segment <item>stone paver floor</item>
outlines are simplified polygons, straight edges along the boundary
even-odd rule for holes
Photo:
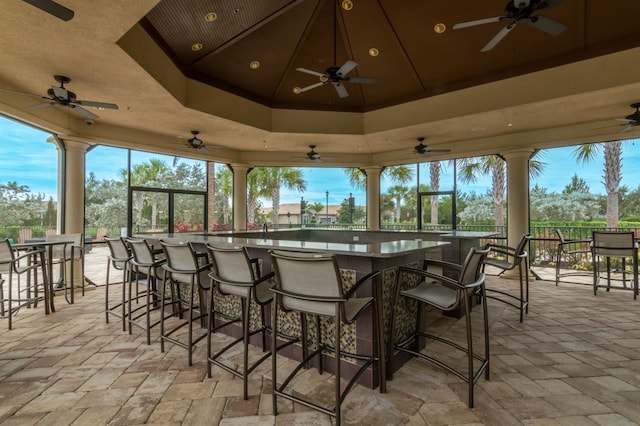
[[[344,404],[343,423],[369,425],[472,425],[640,425],[640,300],[634,301],[630,291],[600,291],[596,297],[589,286],[563,284],[557,287],[552,281],[538,280],[531,283],[531,307],[522,325],[514,309],[490,300],[491,348],[491,381],[480,380],[477,386],[475,409],[466,406],[466,383],[421,360],[411,360],[395,374],[386,395],[357,385]],[[243,401],[241,381],[215,367],[212,378],[207,378],[203,344],[194,352],[194,366],[188,367],[184,350],[169,344],[165,353],[160,352],[157,329],[152,330],[153,343],[147,347],[143,331],[134,329],[130,336],[114,317],[107,325],[103,310],[104,287],[90,288],[84,297],[78,295],[75,305],[66,304],[61,296],[56,297],[57,312],[46,317],[42,307],[21,310],[15,318],[14,329],[8,332],[5,321],[0,321],[0,422],[4,425],[133,425],[137,424],[306,425],[332,424],[329,417],[282,401],[278,416],[272,416],[269,361],[251,375],[249,401]],[[106,251],[98,246],[87,255],[87,276],[97,284],[105,283]],[[299,387],[326,394],[329,375],[320,376],[312,368],[298,382]],[[464,335],[463,322],[430,314],[437,328]],[[488,286],[515,288],[513,281],[489,277]],[[481,309],[472,313],[476,326],[481,323]],[[538,271],[543,278],[552,278],[546,271]]]

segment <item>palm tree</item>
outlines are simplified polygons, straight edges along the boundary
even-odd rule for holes
[[[163,187],[170,171],[170,169],[164,161],[156,158],[151,158],[148,162],[134,165],[132,169],[131,178],[131,186]],[[151,228],[155,230],[157,219],[157,208],[158,200],[156,196],[152,194],[151,199]]]
[[[575,148],[573,154],[578,161],[585,164],[591,162],[602,150],[604,157],[604,183],[607,196],[606,225],[609,228],[617,228],[619,217],[619,191],[622,178],[621,170],[622,164],[622,141],[609,141],[611,142],[593,143],[580,145]]]
[[[302,172],[300,168],[284,167],[256,167],[253,172],[260,173],[260,185],[269,193],[272,203],[273,220],[275,224],[278,224],[279,216],[280,190],[282,186],[290,190],[304,191],[306,188],[306,182],[302,176]]]
[[[388,177],[394,184],[403,184],[408,182],[414,177],[414,170],[406,165],[400,165],[396,166],[391,166],[384,168],[381,174],[381,177]],[[360,168],[345,168],[343,170],[347,177],[352,187],[359,189],[366,189],[366,175]]]
[[[395,212],[396,222],[399,223],[401,219],[401,214],[402,200],[408,196],[410,192],[409,188],[405,186],[401,185],[395,185],[388,188],[388,193],[395,201]]]
[[[260,197],[269,197],[270,193],[268,188],[263,185],[265,168],[263,167],[255,167],[247,176],[247,221],[251,223],[255,223],[255,214],[258,201]]]
[[[497,155],[489,155],[481,157],[473,157],[460,159],[458,168],[461,181],[467,183],[471,183],[477,181],[479,175],[490,175],[492,180],[491,193],[494,204],[495,224],[497,227],[504,226],[504,199],[506,191],[506,174],[505,161]],[[541,155],[541,151],[536,151],[529,162],[529,173],[530,177],[536,177],[540,175],[544,167],[544,163],[534,158]]]
[[[216,181],[216,196],[221,204],[221,215],[222,225],[229,223],[230,207],[230,197],[232,196],[233,188],[233,175],[231,170],[227,167],[223,167],[218,170],[215,177]]]

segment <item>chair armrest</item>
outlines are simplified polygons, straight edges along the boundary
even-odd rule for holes
[[[374,271],[366,275],[359,280],[345,293],[345,297],[348,298],[352,297],[353,295],[360,286],[364,283],[380,275],[380,271]]]
[[[481,273],[476,281],[472,283],[466,284],[461,284],[457,281],[451,278],[442,275],[436,274],[423,270],[407,267],[402,267],[402,266],[398,268],[398,274],[403,272],[420,276],[438,281],[454,287],[461,290],[473,288],[480,286],[484,283],[485,279],[485,274]]]
[[[282,291],[272,286],[271,291],[275,293],[282,296],[289,297],[301,300],[311,301],[318,302],[331,302],[335,303],[342,302],[346,302],[347,300],[346,298],[332,297],[320,297],[312,296],[305,294],[301,294],[289,292]]]
[[[423,270],[428,270],[429,265],[430,266],[452,269],[459,271],[462,269],[462,265],[455,263],[441,260],[429,259],[423,259]]]

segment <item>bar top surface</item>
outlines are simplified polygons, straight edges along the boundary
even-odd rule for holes
[[[431,241],[416,239],[401,239],[392,241],[375,243],[344,243],[322,242],[287,240],[263,238],[249,238],[215,235],[180,233],[155,233],[134,235],[139,238],[162,240],[173,242],[184,242],[207,243],[212,245],[233,246],[243,246],[255,248],[307,251],[325,251],[341,255],[345,255],[369,257],[393,257],[419,251],[435,250],[451,243],[443,241]]]

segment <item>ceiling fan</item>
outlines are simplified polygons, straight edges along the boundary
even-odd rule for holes
[[[201,149],[206,151],[208,148],[219,149],[223,149],[226,147],[222,145],[205,145],[203,141],[197,136],[201,133],[196,130],[191,130],[192,138],[188,139],[186,145],[188,148],[200,150]]]
[[[510,21],[507,26],[501,30],[485,45],[481,51],[484,52],[491,50],[514,28],[519,24],[525,22],[538,29],[552,36],[556,36],[562,33],[567,27],[563,24],[541,15],[532,15],[538,11],[561,3],[567,0],[510,0],[505,7],[503,16],[492,17],[455,24],[452,29],[458,29],[490,23],[504,21]]]
[[[64,106],[76,111],[89,120],[94,120],[99,117],[83,107],[86,106],[101,109],[118,109],[117,104],[82,100],[77,99],[76,94],[66,89],[63,84],[69,83],[71,79],[65,76],[58,75],[54,75],[54,79],[61,84],[59,87],[53,86],[47,90],[48,97],[28,94],[29,95],[38,97],[46,100],[46,102],[28,107],[28,109],[33,110],[55,105]]]
[[[320,81],[311,85],[302,88],[294,87],[294,93],[299,94],[321,86],[327,84],[333,85],[339,97],[344,98],[349,96],[348,92],[342,83],[374,84],[379,82],[377,79],[364,77],[346,77],[346,75],[357,67],[358,63],[352,60],[348,60],[341,66],[336,66],[336,49],[337,17],[337,0],[333,0],[333,66],[329,67],[323,72],[319,72],[300,67],[295,70],[319,77]]]
[[[304,68],[297,68],[298,71],[313,75],[318,76],[320,81],[316,83],[299,89],[294,92],[301,93],[326,84],[332,84],[335,88],[337,93],[340,98],[344,98],[348,96],[348,92],[342,83],[376,84],[378,80],[374,78],[358,77],[346,77],[345,75],[354,69],[358,65],[355,61],[349,60],[340,67],[334,66],[327,68],[324,73],[322,73]]]
[[[67,8],[52,0],[23,0],[23,1],[36,7],[62,20],[68,21],[74,17],[74,11]]]
[[[627,122],[629,124],[621,132],[626,132],[631,130],[636,126],[640,125],[640,102],[637,102],[630,105],[631,108],[635,108],[635,112],[627,116],[623,119],[618,119],[618,120]]]
[[[327,157],[322,157],[319,153],[315,151],[316,145],[309,145],[310,151],[306,153],[303,157],[295,157],[293,158],[305,159],[309,161],[320,162],[322,162],[323,159],[328,160],[333,158]]]
[[[435,152],[449,152],[452,150],[448,149],[435,149],[429,146],[423,144],[423,143],[425,139],[424,137],[418,137],[419,144],[414,147],[414,153],[422,155],[427,155],[428,153]]]

